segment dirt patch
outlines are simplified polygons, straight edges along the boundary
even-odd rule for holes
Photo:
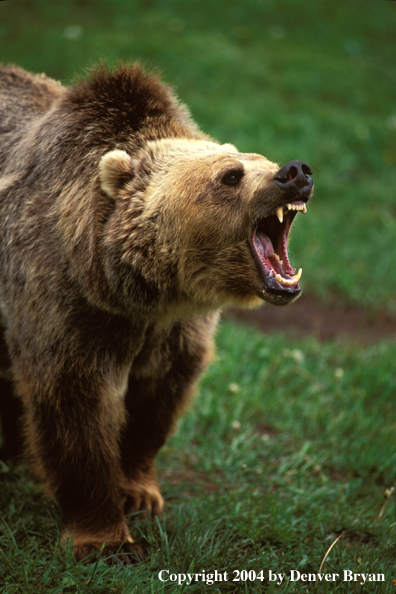
[[[336,531],[334,534],[335,537],[339,536],[342,532],[342,541],[348,545],[367,545],[377,547],[378,545],[378,538],[374,535],[368,532],[361,532],[350,530],[342,530],[340,531]]]
[[[257,424],[255,430],[259,435],[270,438],[275,436],[280,432],[272,426],[267,423],[263,421],[262,421]]]
[[[165,498],[167,502],[174,501],[179,501],[188,497],[192,498],[197,496],[197,494],[217,492],[220,485],[209,478],[206,473],[197,469],[182,468],[168,470],[162,473],[160,483],[162,492],[167,494]],[[168,495],[170,491],[172,494]]]
[[[266,305],[256,310],[243,310],[231,309],[224,317],[248,324],[265,333],[280,331],[292,337],[312,335],[323,341],[338,338],[356,341],[370,345],[383,339],[396,340],[396,317],[384,311],[375,312],[345,305],[341,301],[334,299],[327,304],[325,304],[311,294],[304,294],[297,302],[288,307],[277,307]]]

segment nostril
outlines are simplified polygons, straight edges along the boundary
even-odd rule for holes
[[[307,163],[300,161],[291,161],[281,168],[274,177],[274,181],[281,187],[285,189],[292,188],[301,191],[307,191],[311,189],[313,184],[311,177],[312,171],[310,167]]]
[[[290,181],[297,177],[298,173],[298,171],[297,167],[293,166],[292,166],[289,171],[288,174],[288,181]]]

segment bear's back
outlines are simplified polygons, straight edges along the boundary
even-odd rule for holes
[[[28,125],[36,118],[46,113],[63,92],[65,90],[60,83],[49,78],[42,74],[37,75],[31,74],[16,66],[0,66],[0,171],[10,148],[14,145],[26,134]]]

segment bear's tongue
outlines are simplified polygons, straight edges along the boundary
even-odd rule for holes
[[[278,290],[299,289],[299,281],[301,277],[302,270],[300,269],[297,274],[294,268],[291,267],[288,256],[287,245],[287,238],[292,220],[284,220],[280,223],[268,219],[272,219],[272,217],[268,217],[265,225],[266,229],[271,234],[271,238],[264,232],[262,223],[256,230],[253,235],[252,247],[255,257],[263,276],[264,284],[270,289]],[[276,222],[276,233],[274,230]]]

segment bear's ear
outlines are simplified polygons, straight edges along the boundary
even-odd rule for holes
[[[105,192],[111,197],[115,199],[118,194],[120,189],[129,181],[133,178],[135,172],[136,162],[123,150],[116,149],[105,154],[101,159],[99,165],[99,173],[101,188]]]

